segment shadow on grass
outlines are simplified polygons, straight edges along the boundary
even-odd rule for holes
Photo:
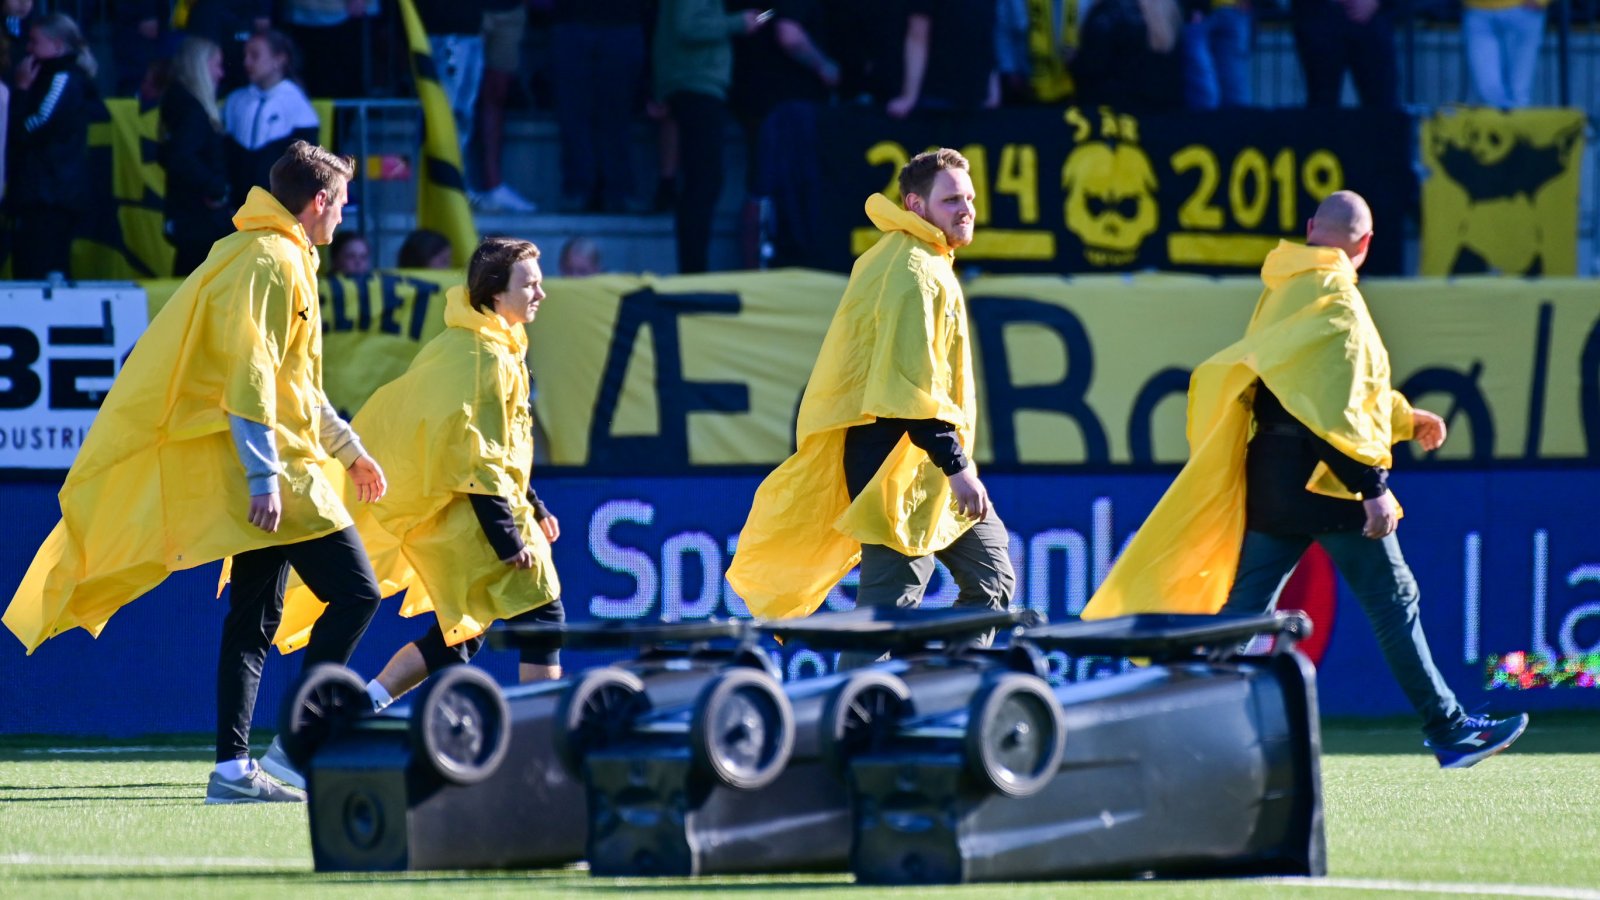
[[[1373,719],[1325,718],[1322,722],[1322,750],[1326,754],[1365,755],[1425,754],[1429,752],[1422,744],[1423,736],[1417,719],[1407,717]],[[1600,714],[1583,712],[1532,712],[1529,728],[1507,752],[1511,754],[1561,754],[1600,753]]]
[[[88,891],[102,882],[113,893],[117,883],[196,882],[220,890],[232,887],[246,890],[270,885],[276,888],[356,886],[365,885],[392,887],[403,885],[432,886],[447,885],[494,890],[518,887],[534,890],[582,891],[609,894],[637,894],[642,893],[704,895],[709,887],[703,880],[675,879],[665,882],[626,878],[622,884],[610,879],[592,879],[575,870],[489,871],[466,873],[364,873],[355,875],[262,869],[240,869],[227,871],[197,870],[8,873],[18,886],[31,882],[39,885],[73,883]],[[719,878],[714,888],[717,893],[761,891],[856,891],[856,887],[843,872],[836,880],[770,877],[746,882],[730,882]]]
[[[681,883],[665,884],[632,881],[625,886],[589,879],[582,869],[506,870],[488,870],[473,872],[397,872],[361,873],[316,872],[261,868],[169,870],[126,871],[121,870],[28,872],[7,873],[18,882],[75,882],[85,885],[101,882],[148,881],[181,881],[230,882],[333,886],[350,885],[409,885],[472,884],[482,886],[511,883],[533,887],[555,887],[555,884],[529,884],[533,882],[570,882],[606,892],[658,889],[705,892],[707,884],[684,879]],[[718,884],[718,891],[746,889],[851,887],[844,881],[796,881]]]

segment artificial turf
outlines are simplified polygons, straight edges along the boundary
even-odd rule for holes
[[[201,802],[211,754],[201,735],[110,741],[33,737],[0,737],[0,897],[366,897],[370,895],[464,897],[506,893],[599,898],[621,895],[692,896],[717,890],[739,898],[792,897],[821,893],[858,898],[901,897],[1044,897],[1281,898],[1528,896],[1600,900],[1600,714],[1537,715],[1528,733],[1508,752],[1465,771],[1440,771],[1408,721],[1325,722],[1323,764],[1330,877],[1321,880],[1112,882],[896,889],[853,886],[847,874],[690,879],[596,879],[581,871],[318,874],[312,870],[304,807],[279,805],[207,807]]]

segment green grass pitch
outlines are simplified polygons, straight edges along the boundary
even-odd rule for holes
[[[643,880],[592,879],[583,870],[320,875],[312,871],[304,807],[204,806],[201,802],[211,754],[203,736],[92,742],[45,737],[0,738],[0,897],[309,897],[430,896],[455,898],[514,893],[543,897],[696,896],[714,891],[740,900],[820,894],[856,898],[1192,898],[1543,897],[1600,900],[1600,714],[1540,714],[1515,748],[1468,771],[1439,771],[1410,721],[1324,723],[1324,780],[1330,874],[1320,880],[1059,883],[919,889],[856,888],[847,875]]]

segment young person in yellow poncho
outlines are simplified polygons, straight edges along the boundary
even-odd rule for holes
[[[466,288],[454,287],[447,294],[444,331],[422,348],[403,375],[376,391],[352,421],[374,452],[389,461],[390,490],[379,502],[358,509],[355,521],[385,596],[406,592],[401,615],[436,613],[424,636],[402,647],[366,689],[379,710],[440,669],[469,661],[484,644],[483,632],[497,619],[559,623],[564,619],[549,543],[559,538],[559,521],[545,509],[529,486],[533,453],[526,329],[545,297],[536,246],[524,240],[491,237],[480,244],[470,261]],[[275,642],[284,653],[301,648],[324,607],[306,586],[294,585],[289,591]],[[560,677],[556,641],[522,649],[522,681]],[[300,787],[305,783],[276,741],[261,761],[270,775]]]
[[[938,559],[945,563],[960,588],[956,604],[1006,609],[1015,586],[1007,533],[972,463],[976,422],[975,387],[964,298],[953,270],[954,251],[972,242],[974,222],[974,190],[965,157],[943,148],[913,157],[898,175],[904,209],[878,193],[867,200],[866,213],[884,235],[857,261],[808,383],[799,411],[796,453],[769,475],[758,489],[727,578],[755,615],[772,617],[806,616],[818,609],[830,587],[861,562],[857,607],[918,605]],[[841,668],[868,663],[872,657],[846,653]]]
[[[4,623],[32,653],[47,638],[79,626],[98,636],[115,610],[157,586],[169,573],[231,556],[232,587],[219,651],[217,765],[207,789],[206,803],[304,801],[304,794],[271,781],[251,760],[248,738],[269,638],[277,627],[290,566],[331,606],[309,639],[305,665],[347,661],[376,611],[381,594],[335,482],[345,466],[361,500],[375,501],[385,493],[385,475],[326,399],[321,386],[321,331],[314,245],[326,245],[340,221],[354,161],[298,141],[271,168],[271,192],[254,188],[233,220],[238,232],[219,241],[151,322],[113,384],[60,491],[62,519],[43,544],[4,615]]]
[[[1354,192],[1340,191],[1325,199],[1308,225],[1307,246],[1283,242],[1266,258],[1261,275],[1266,286],[1242,339],[1197,367],[1190,382],[1188,432],[1191,458],[1123,553],[1083,612],[1086,620],[1140,612],[1258,614],[1270,609],[1310,542],[1320,543],[1340,569],[1367,615],[1393,675],[1422,718],[1427,741],[1443,767],[1464,768],[1510,745],[1526,726],[1525,714],[1502,720],[1467,716],[1435,666],[1420,621],[1418,589],[1395,535],[1401,511],[1387,485],[1392,443],[1412,437],[1426,450],[1436,449],[1446,440],[1445,422],[1435,414],[1414,408],[1392,387],[1388,355],[1355,282],[1372,238],[1373,222],[1367,203]]]

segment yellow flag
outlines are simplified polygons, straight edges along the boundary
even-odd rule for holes
[[[417,222],[419,226],[439,232],[451,240],[454,266],[465,268],[479,239],[467,197],[458,137],[451,107],[437,78],[426,33],[412,0],[400,0],[399,5],[411,52],[413,76],[423,110],[424,130],[421,164],[418,168]]]

